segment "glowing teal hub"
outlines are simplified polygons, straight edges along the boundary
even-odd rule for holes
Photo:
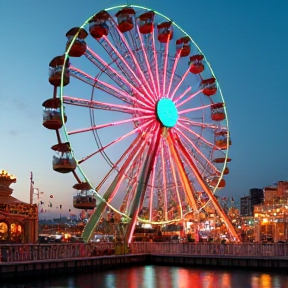
[[[157,117],[164,127],[170,128],[175,126],[177,122],[178,118],[178,112],[176,107],[174,103],[171,99],[165,98],[161,98],[158,102],[156,108]]]

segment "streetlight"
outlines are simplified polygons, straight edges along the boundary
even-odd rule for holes
[[[37,200],[39,200],[40,194],[44,194],[44,192],[39,192],[39,188],[33,188],[33,194],[37,195]],[[34,190],[37,190],[37,193],[34,192]]]

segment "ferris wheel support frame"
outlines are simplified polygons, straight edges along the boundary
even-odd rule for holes
[[[82,235],[83,239],[87,242],[91,239],[93,230],[96,226],[101,218],[100,216],[102,215],[105,209],[112,200],[116,193],[122,181],[127,168],[131,162],[132,159],[140,153],[143,152],[144,144],[146,143],[145,139],[142,141],[140,141],[143,136],[142,134],[139,134],[137,138],[135,139],[135,143],[138,142],[135,146],[130,146],[119,160],[118,162],[126,156],[130,151],[130,154],[122,166],[119,172],[116,176],[103,196],[100,202],[97,206],[95,211],[84,228]]]
[[[234,228],[234,227],[223,209],[220,205],[213,193],[210,190],[207,185],[203,180],[198,170],[185,147],[179,138],[176,140],[171,132],[169,130],[169,133],[186,157],[187,161],[188,161],[191,168],[200,185],[204,192],[206,192],[220,217],[223,219],[230,233],[234,238],[237,242],[241,242],[239,237]]]
[[[167,136],[167,140],[171,153],[171,154],[176,162],[175,164],[176,164],[181,180],[182,181],[185,188],[185,191],[187,191],[188,201],[189,204],[191,208],[195,211],[199,210],[197,208],[196,202],[193,196],[193,189],[191,185],[189,180],[182,163],[180,157],[179,153],[176,150],[174,145],[176,144],[172,141],[170,133]]]
[[[125,238],[125,244],[128,245],[131,243],[135,226],[138,218],[139,211],[142,206],[144,200],[145,194],[144,192],[147,188],[150,176],[153,169],[154,164],[154,160],[158,151],[160,143],[161,137],[161,130],[159,126],[156,133],[152,136],[154,136],[151,140],[151,142],[148,153],[149,157],[147,157],[142,167],[142,171],[140,175],[136,192],[133,200],[131,204],[131,207],[129,215],[131,217],[131,221],[128,225]]]

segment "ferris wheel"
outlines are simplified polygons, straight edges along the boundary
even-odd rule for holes
[[[191,37],[174,22],[162,14],[143,7],[131,5],[113,7],[96,13],[81,26],[70,29],[66,35],[67,39],[65,53],[52,59],[49,65],[49,81],[54,87],[53,97],[44,102],[43,124],[47,129],[55,130],[58,143],[52,147],[56,154],[53,158],[53,170],[62,173],[72,172],[76,180],[73,204],[75,208],[96,210],[87,224],[82,236],[87,242],[90,238],[93,230],[112,210],[115,221],[119,221],[127,224],[126,241],[130,243],[136,223],[165,224],[182,222],[187,213],[200,211],[208,202],[212,202],[221,218],[225,221],[230,233],[238,240],[234,228],[214,196],[215,191],[225,186],[224,176],[230,172],[226,164],[231,160],[228,156],[230,141],[226,108],[218,82],[206,57]]]

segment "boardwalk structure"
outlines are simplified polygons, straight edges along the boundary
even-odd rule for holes
[[[153,243],[135,242],[128,248],[121,243],[79,243],[24,245],[1,245],[0,248],[1,253],[0,258],[0,278],[6,278],[18,276],[40,275],[45,274],[96,270],[119,267],[127,267],[131,265],[143,265],[147,264],[183,266],[204,266],[257,269],[275,269],[284,271],[288,271],[288,244],[284,243],[274,244],[243,244],[177,243],[166,242],[158,243]]]

